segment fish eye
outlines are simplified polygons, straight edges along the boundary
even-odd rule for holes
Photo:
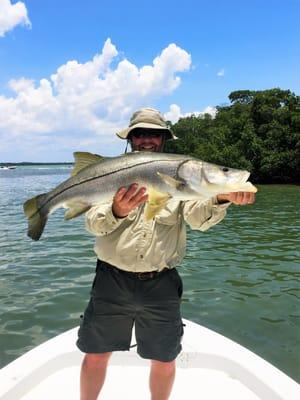
[[[227,172],[230,170],[226,167],[223,167],[222,170],[223,172]]]

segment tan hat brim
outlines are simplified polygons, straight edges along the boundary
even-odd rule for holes
[[[171,130],[165,127],[160,126],[156,124],[146,123],[138,123],[134,125],[123,130],[119,132],[117,132],[117,136],[121,138],[122,139],[127,139],[130,132],[135,129],[138,128],[143,128],[159,130],[159,129],[170,132],[170,139],[174,139],[174,140],[178,139],[173,133]]]

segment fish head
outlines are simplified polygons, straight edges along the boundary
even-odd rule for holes
[[[250,176],[250,172],[243,170],[236,169],[205,162],[202,162],[202,176],[205,181],[210,184],[221,185],[227,186],[228,185],[242,184],[246,182]]]
[[[183,180],[190,189],[192,191],[208,198],[218,194],[236,192],[240,191],[255,192],[257,191],[256,187],[247,181],[250,175],[250,172],[218,165],[199,160],[190,160],[182,164],[178,171],[178,176]]]

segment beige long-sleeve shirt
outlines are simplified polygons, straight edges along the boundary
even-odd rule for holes
[[[97,236],[94,249],[98,258],[126,271],[137,272],[156,271],[165,268],[171,268],[179,264],[185,255],[186,247],[186,223],[193,229],[204,231],[221,221],[225,217],[227,207],[232,203],[217,204],[216,197],[205,201],[191,201],[179,202],[174,200],[169,201],[166,207],[153,219],[146,222],[143,215],[144,205],[140,206],[132,211],[126,218],[115,218],[112,212],[112,203],[92,207],[86,214],[86,229]]]

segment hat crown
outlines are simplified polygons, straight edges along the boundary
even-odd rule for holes
[[[134,112],[130,120],[128,128],[123,129],[116,134],[123,139],[128,139],[130,132],[137,128],[162,130],[166,136],[166,140],[173,139],[177,139],[170,128],[167,124],[167,122],[161,113],[157,110],[153,108],[143,108]]]
[[[161,114],[160,113],[160,112],[155,109],[151,108],[142,108],[144,109],[137,110],[132,116],[130,120],[129,127],[131,127],[137,124],[142,123],[147,123],[157,125],[161,127],[163,127],[167,129],[167,125],[165,120]]]

